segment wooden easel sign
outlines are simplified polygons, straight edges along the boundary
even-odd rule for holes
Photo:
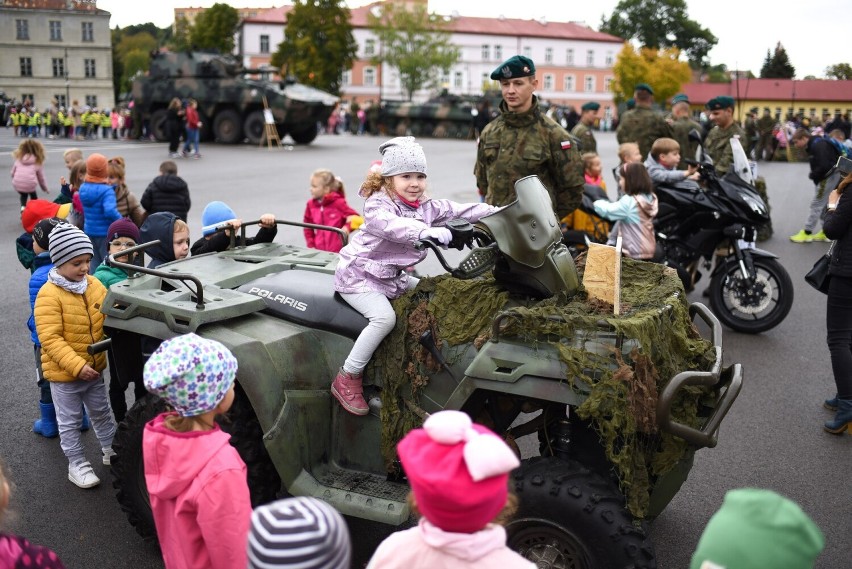
[[[277,144],[278,148],[282,147],[280,138],[277,129],[272,111],[269,109],[267,100],[265,96],[262,97],[264,108],[263,112],[264,122],[264,133],[258,145],[262,146],[265,140],[270,151],[273,148],[273,144]]]
[[[620,297],[622,260],[621,249],[621,239],[619,235],[615,247],[593,243],[589,244],[586,259],[583,284],[589,296],[612,304],[614,316],[620,315]]]

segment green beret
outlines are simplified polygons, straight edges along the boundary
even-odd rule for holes
[[[582,104],[581,110],[584,111],[588,111],[590,110],[594,111],[598,111],[600,107],[600,104],[596,102],[588,102],[583,105]]]
[[[494,80],[508,79],[531,76],[535,75],[535,66],[531,59],[520,55],[515,55],[507,60],[491,73],[490,78]]]
[[[640,83],[635,86],[634,91],[638,91],[643,90],[647,92],[653,96],[654,92],[652,88],[646,83]]]
[[[687,95],[682,93],[680,93],[675,95],[672,99],[672,105],[682,102],[690,103]]]
[[[734,109],[735,102],[733,98],[728,96],[719,96],[714,98],[707,102],[706,108],[712,111],[717,110],[728,108]]]
[[[750,109],[750,113],[752,113],[757,114],[759,111],[758,107],[754,107]]]
[[[628,110],[636,108],[635,107],[635,98],[631,98],[626,101],[625,105]]]

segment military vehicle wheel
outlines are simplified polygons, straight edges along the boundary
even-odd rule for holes
[[[298,144],[310,144],[316,137],[318,132],[316,126],[313,125],[301,130],[293,131],[289,133],[292,139]]]
[[[617,488],[601,476],[577,463],[553,457],[528,459],[513,473],[510,485],[519,499],[518,512],[507,525],[508,545],[540,568],[569,569],[623,568],[650,569],[657,567],[652,543],[642,528],[636,526],[632,517],[624,508],[624,498]]]
[[[156,539],[156,531],[144,474],[144,464],[142,454],[142,438],[144,425],[167,408],[165,401],[154,395],[148,394],[134,405],[118,428],[113,445],[117,455],[113,460],[112,467],[113,485],[121,508],[126,513],[131,524],[144,539]],[[238,383],[235,389],[235,399],[226,419],[219,421],[223,430],[231,435],[231,445],[235,447],[247,466],[252,508],[276,499],[281,486],[281,481],[262,441],[263,432],[247,397]]]
[[[157,141],[163,142],[168,140],[167,123],[167,109],[158,109],[152,113],[149,123],[149,127],[152,134],[153,134]]]
[[[221,143],[228,144],[235,144],[242,141],[243,129],[241,116],[235,110],[227,109],[216,114],[213,124],[213,130],[216,140]]]
[[[245,136],[251,144],[256,145],[260,143],[263,137],[265,129],[265,120],[262,111],[258,110],[250,113],[245,120],[244,127]]]
[[[118,427],[112,444],[116,454],[111,461],[111,472],[117,499],[121,508],[126,514],[130,523],[140,536],[148,540],[156,539],[156,531],[144,474],[144,464],[142,458],[142,437],[144,425],[159,414],[167,410],[167,403],[156,395],[148,394],[134,404]]]

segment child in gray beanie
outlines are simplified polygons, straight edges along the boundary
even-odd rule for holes
[[[444,226],[450,220],[459,218],[474,223],[485,216],[495,212],[500,208],[480,203],[461,204],[445,199],[432,199],[426,196],[427,163],[423,148],[411,137],[399,137],[387,141],[378,148],[383,157],[380,172],[371,170],[361,187],[360,195],[366,199],[361,228],[341,251],[335,275],[335,288],[347,302],[370,321],[358,337],[349,355],[335,377],[331,389],[332,394],[348,412],[364,416],[370,411],[363,396],[362,372],[378,346],[395,325],[396,317],[390,302],[416,286],[419,281],[403,270],[422,261],[427,253],[414,247],[420,239],[431,239],[446,247],[450,242],[453,234]]]
[[[112,417],[102,373],[106,366],[106,356],[102,353],[91,355],[87,353],[87,346],[104,339],[102,306],[107,290],[96,278],[88,274],[94,250],[89,237],[79,229],[69,224],[59,224],[49,234],[48,248],[51,260],[54,264],[36,298],[34,312],[37,334],[42,347],[41,360],[44,377],[49,381],[59,428],[60,444],[69,462],[69,480],[82,489],[98,485],[100,481],[86,457],[80,435],[84,404],[87,410],[102,450],[102,464],[109,466],[113,455],[112,442],[116,427]]]

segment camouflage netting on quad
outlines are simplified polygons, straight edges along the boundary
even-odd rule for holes
[[[647,511],[654,479],[670,470],[691,451],[686,442],[657,430],[655,414],[658,393],[676,373],[686,370],[709,370],[715,358],[711,343],[701,338],[688,316],[688,307],[679,277],[665,266],[623,259],[622,316],[612,316],[612,306],[589,298],[583,289],[570,299],[556,297],[508,309],[516,317],[504,319],[500,338],[512,337],[531,344],[546,342],[556,347],[566,368],[565,381],[572,385],[576,377],[592,387],[590,395],[575,412],[584,420],[590,420],[600,436],[609,460],[615,465],[630,513],[641,519]],[[430,329],[450,366],[468,350],[480,348],[491,334],[492,318],[506,306],[510,296],[490,277],[465,281],[445,276],[421,279],[417,288],[393,302],[398,324],[373,356],[370,373],[382,381],[382,452],[390,472],[396,459],[395,444],[411,429],[421,426],[423,419],[419,404],[420,390],[441,367],[418,341],[423,332]],[[695,427],[700,426],[697,401],[709,391],[705,388],[684,388],[671,409],[676,421]],[[623,336],[629,354],[601,344],[613,344],[614,332]],[[583,256],[579,257],[578,268],[582,276]],[[589,349],[597,341],[598,349]]]

